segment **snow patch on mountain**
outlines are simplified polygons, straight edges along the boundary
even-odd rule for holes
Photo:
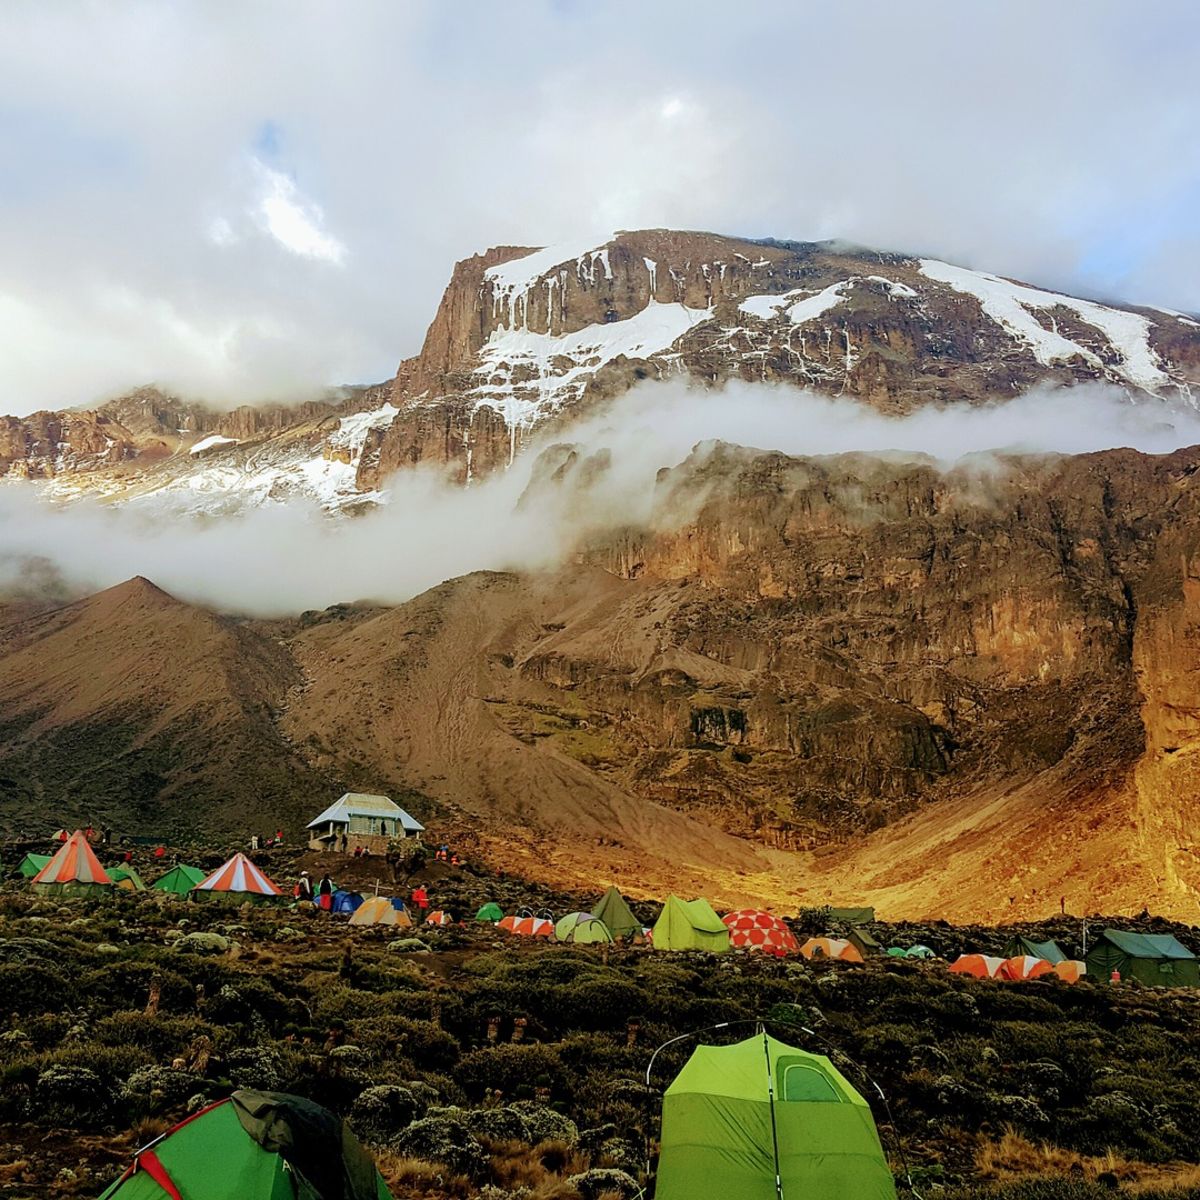
[[[921,259],[920,270],[927,277],[977,299],[986,314],[1020,340],[1027,342],[1038,361],[1047,366],[1079,356],[1102,370],[1113,372],[1138,388],[1154,393],[1171,383],[1148,339],[1154,322],[1142,314],[1109,308],[1103,305],[1023,285],[989,274],[973,271],[935,260]],[[1101,332],[1120,359],[1119,363],[1105,365],[1094,352],[1059,333],[1056,327],[1048,330],[1032,315],[1035,311],[1064,307]]]
[[[594,283],[597,260],[601,264],[607,279],[613,278],[606,247],[616,237],[612,232],[602,235],[555,244],[532,252],[522,257],[504,262],[485,269],[484,280],[491,285],[493,314],[507,311],[509,328],[516,328],[519,312],[522,326],[526,323],[528,294],[537,284],[560,267],[574,262],[576,273]]]
[[[580,330],[556,336],[520,328],[495,329],[479,353],[481,364],[474,374],[484,380],[468,393],[475,397],[475,408],[489,407],[500,413],[509,427],[528,428],[581,393],[595,370],[619,357],[646,359],[671,347],[687,330],[711,318],[711,310],[691,309],[679,303],[660,304],[652,299],[640,312],[623,321],[589,325]]]
[[[199,441],[189,448],[189,453],[195,455],[220,446],[238,444],[238,439],[226,437],[218,434],[213,434]]]

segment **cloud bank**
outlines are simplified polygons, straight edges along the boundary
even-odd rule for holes
[[[12,0],[0,8],[0,412],[77,404],[148,381],[223,403],[310,395],[325,384],[382,380],[418,346],[454,260],[496,243],[546,245],[588,228],[677,227],[801,239],[836,237],[939,257],[1074,292],[1200,310],[1200,170],[1199,7],[1189,0],[1063,0],[974,5],[948,0],[912,5],[764,2],[731,10],[717,0],[605,0],[472,5],[469,16],[439,0],[226,4]]]
[[[304,504],[274,505],[219,519],[189,517],[157,506],[116,508],[85,502],[57,509],[39,500],[31,484],[0,487],[0,588],[16,594],[82,595],[142,574],[181,598],[229,611],[263,616],[284,615],[354,599],[397,604],[448,578],[479,570],[536,570],[557,567],[588,540],[623,527],[679,524],[694,514],[656,506],[657,471],[688,459],[695,447],[718,441],[811,456],[858,452],[971,468],[973,501],[986,499],[986,478],[1004,468],[994,453],[1081,453],[1124,445],[1157,454],[1200,442],[1200,415],[1129,403],[1118,390],[1095,385],[1032,394],[992,408],[925,409],[897,420],[850,400],[833,399],[781,386],[735,384],[709,392],[671,382],[642,384],[603,412],[526,451],[511,468],[465,490],[431,470],[405,470],[389,480],[390,503],[363,517],[334,519]],[[553,478],[572,450],[577,457],[567,486]]]

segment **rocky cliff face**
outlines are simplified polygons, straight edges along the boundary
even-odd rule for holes
[[[935,261],[825,244],[751,242],[705,234],[653,230],[620,234],[607,241],[542,249],[499,248],[458,264],[420,355],[400,365],[393,391],[400,414],[380,440],[378,456],[362,471],[362,486],[376,487],[387,472],[418,461],[449,463],[462,479],[510,462],[530,434],[627,389],[641,379],[679,375],[705,387],[729,380],[782,381],[865,401],[887,412],[902,413],[928,403],[975,403],[1012,396],[1037,383],[1111,382],[1138,397],[1188,405],[1200,380],[1200,323],[1180,314],[1116,308],[1075,299]]]
[[[0,476],[54,480],[55,496],[97,492],[116,500],[184,490],[216,509],[301,493],[335,509],[370,501],[392,472],[420,463],[435,464],[463,483],[509,465],[537,430],[551,430],[645,380],[679,377],[705,388],[730,380],[786,382],[863,401],[897,414],[931,403],[982,403],[1012,396],[1037,383],[1110,382],[1141,401],[1190,406],[1200,382],[1200,322],[1181,314],[1103,306],[928,260],[822,243],[754,242],[701,233],[650,230],[544,249],[498,247],[457,264],[419,355],[401,364],[394,381],[294,406],[245,407],[223,413],[145,387],[91,411],[53,412],[0,420]],[[336,474],[321,464],[331,462],[352,470]]]

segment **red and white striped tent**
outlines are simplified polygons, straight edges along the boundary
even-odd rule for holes
[[[453,919],[449,913],[441,910],[436,910],[429,913],[426,917],[424,924],[445,926],[451,924]]]
[[[283,893],[251,860],[239,852],[195,887],[194,892],[222,895],[268,898],[281,897]]]
[[[49,861],[30,881],[34,886],[81,890],[113,885],[113,881],[102,866],[82,831],[76,831],[67,841],[63,843]]]
[[[730,932],[730,947],[735,948],[745,948],[779,956],[799,952],[801,946],[784,921],[775,915],[760,910],[744,909],[728,913],[722,919]]]

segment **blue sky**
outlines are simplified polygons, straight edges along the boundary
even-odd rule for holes
[[[417,348],[454,261],[491,244],[557,242],[584,228],[665,225],[790,238],[838,237],[941,257],[1083,294],[1200,310],[1200,6],[1190,0],[946,2],[860,3],[571,0],[446,4],[435,0],[335,3],[10,2],[0,7],[0,412],[77,404],[151,380],[218,403],[300,396],[325,383],[380,380]]]

